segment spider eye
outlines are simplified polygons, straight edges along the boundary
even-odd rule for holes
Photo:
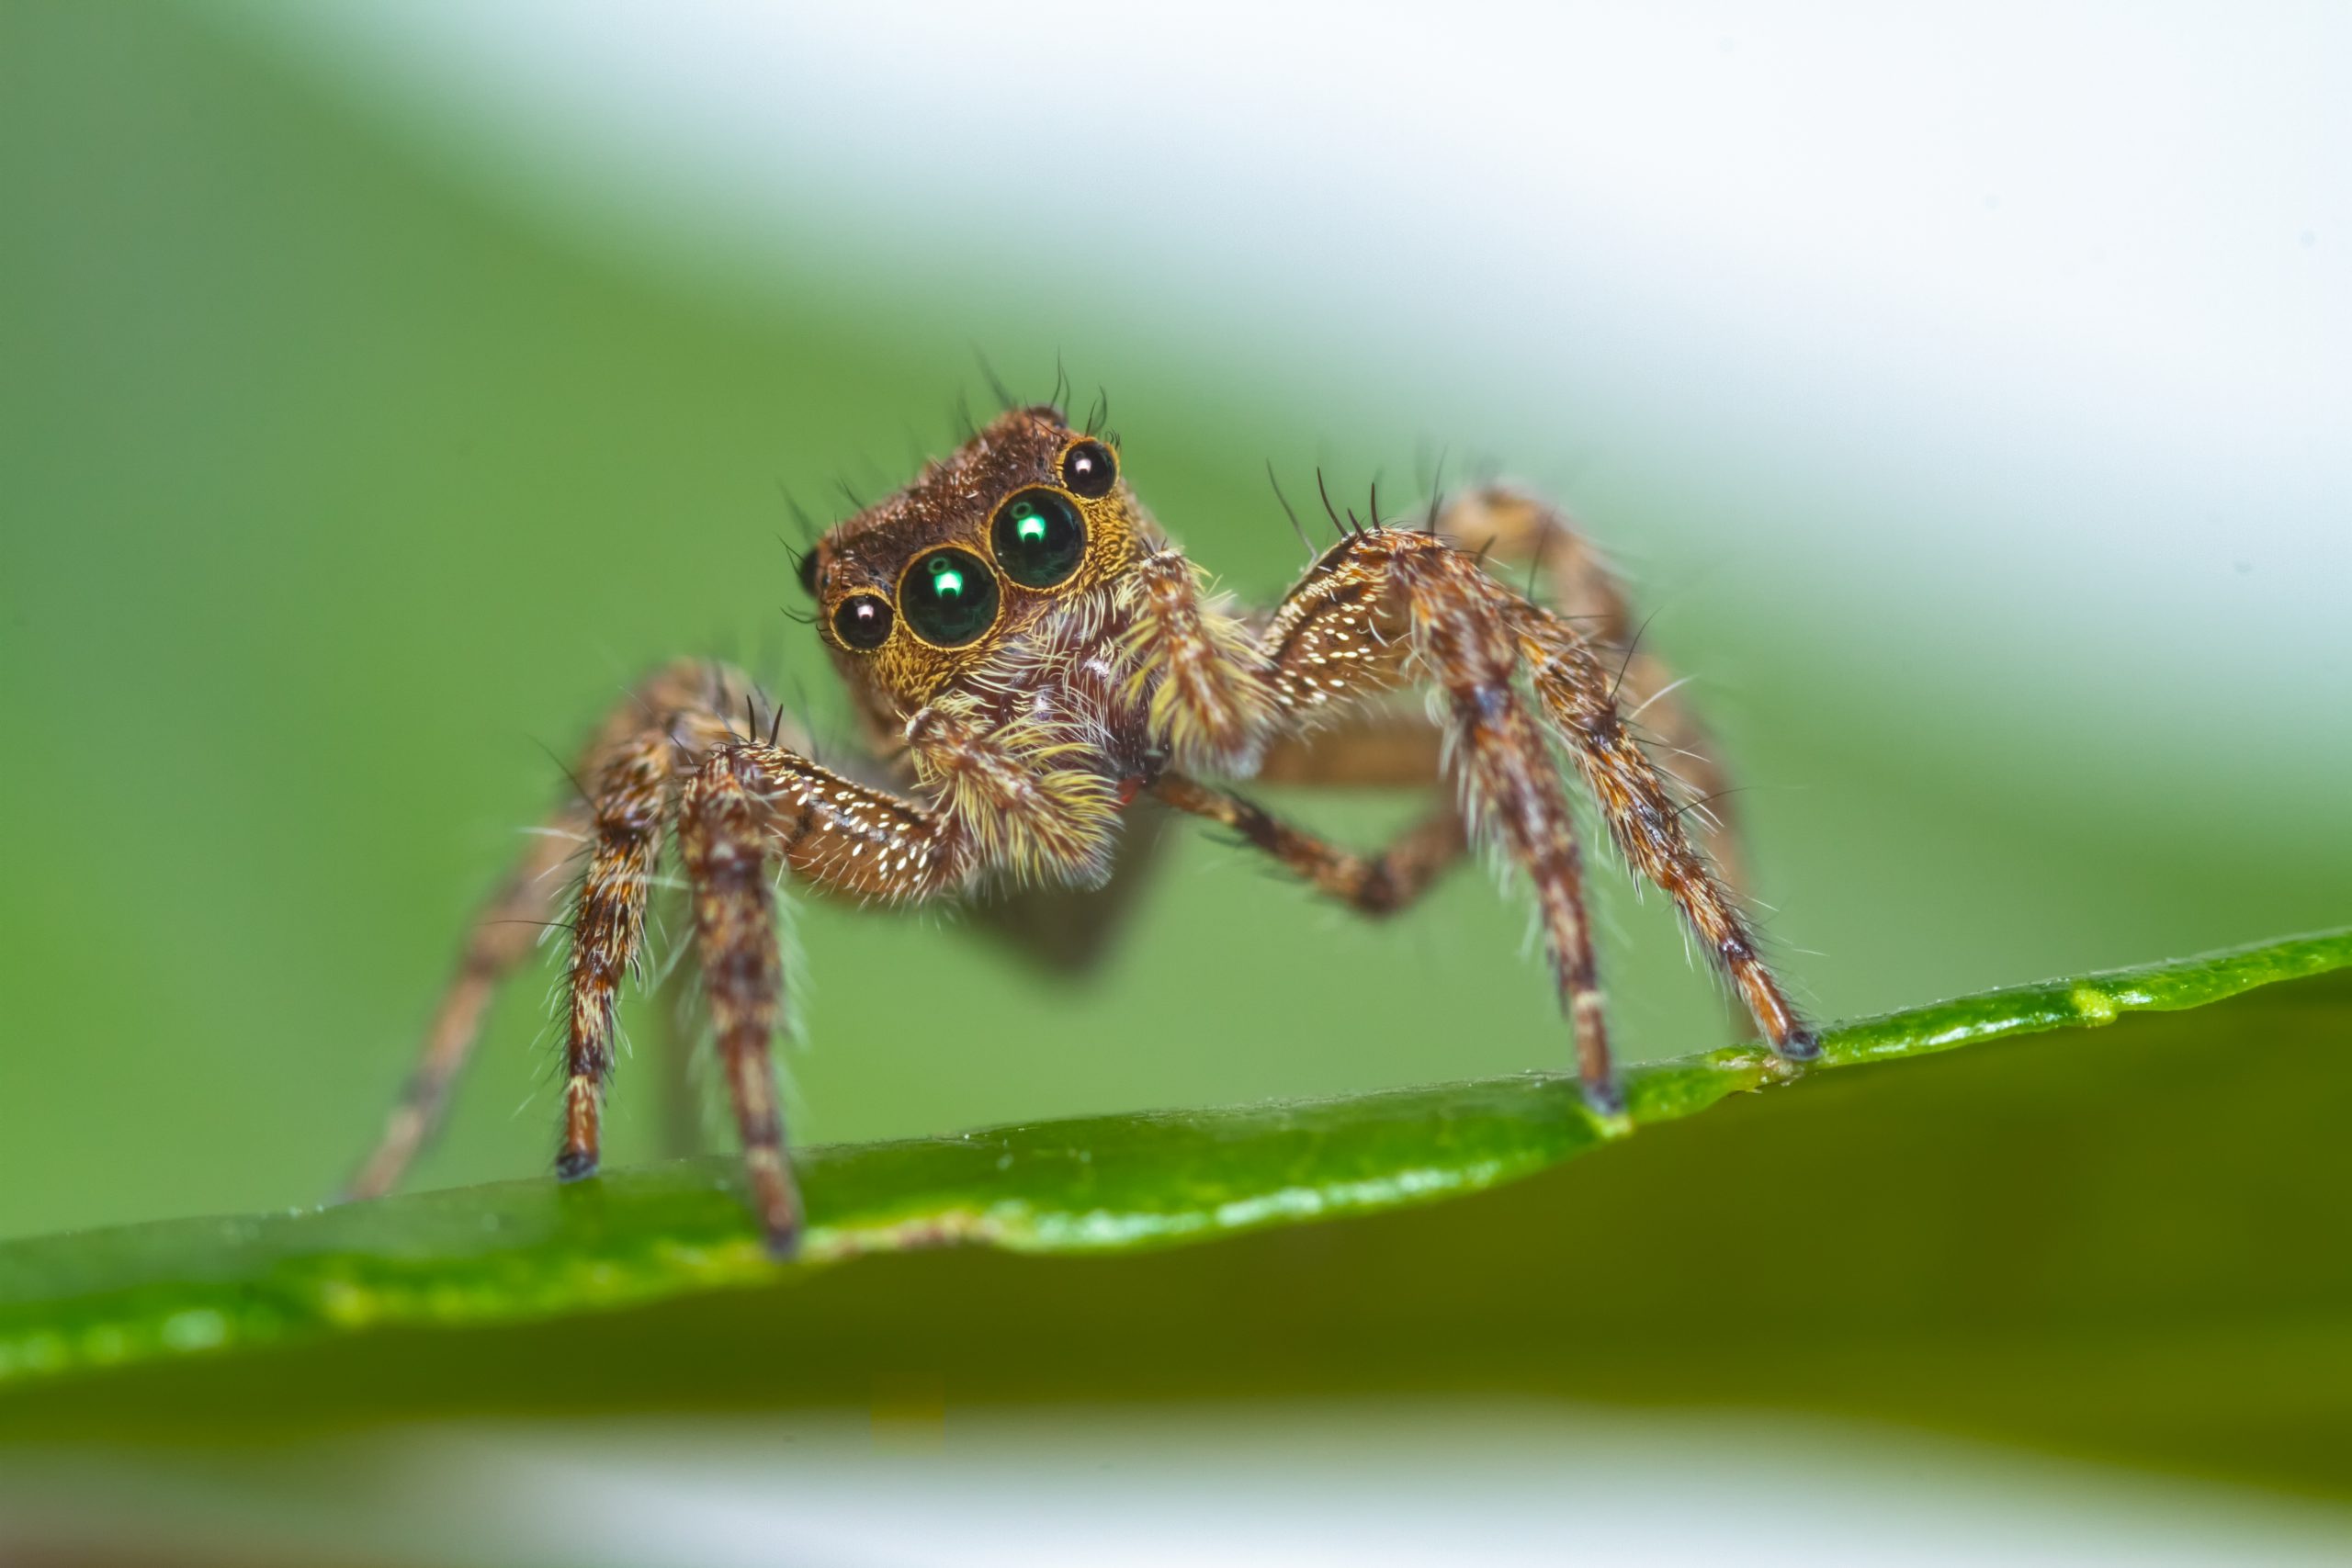
[[[1110,491],[1116,479],[1116,462],[1111,451],[1101,443],[1089,439],[1076,443],[1065,453],[1061,464],[1061,478],[1070,492],[1088,499],[1100,498]]]
[[[813,548],[799,556],[797,565],[797,577],[804,592],[813,596],[816,591],[818,562],[816,552]]]
[[[1084,554],[1087,541],[1085,526],[1077,508],[1057,491],[1033,489],[1017,492],[999,508],[991,528],[992,549],[1006,576],[1027,588],[1050,588],[1066,581],[1075,570]]]
[[[926,643],[951,649],[975,641],[995,622],[1001,595],[995,575],[985,562],[966,550],[946,547],[922,557],[909,568],[900,586],[900,600],[911,630]]]
[[[846,647],[862,651],[869,651],[880,646],[889,636],[893,618],[890,604],[876,594],[857,594],[842,602],[833,613],[832,623],[836,635]]]

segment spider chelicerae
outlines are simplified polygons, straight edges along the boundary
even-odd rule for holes
[[[854,697],[868,755],[852,766],[820,766],[804,735],[740,672],[699,660],[663,669],[631,694],[594,736],[574,775],[581,786],[476,920],[407,1089],[350,1195],[388,1191],[431,1133],[494,990],[552,917],[576,844],[587,846],[570,910],[560,1179],[594,1172],[621,979],[635,964],[664,845],[674,840],[692,906],[693,940],[758,1222],[772,1254],[793,1253],[802,1217],[783,1136],[770,1054],[785,1007],[775,878],[864,899],[910,903],[964,896],[993,884],[1086,890],[1112,879],[1124,816],[1141,795],[1226,827],[1328,896],[1370,916],[1400,910],[1476,843],[1489,846],[1531,886],[1586,1097],[1604,1117],[1620,1111],[1566,773],[1579,775],[1633,870],[1662,887],[1783,1058],[1813,1056],[1817,1040],[1761,957],[1735,897],[1736,848],[1726,815],[1693,812],[1704,853],[1685,825],[1686,797],[1719,798],[1724,784],[1714,750],[1657,658],[1634,650],[1626,599],[1589,545],[1558,513],[1514,491],[1480,486],[1402,525],[1334,516],[1339,535],[1272,614],[1237,613],[1160,530],[1124,479],[1115,441],[1038,405],[1009,410],[899,492],[832,527],[798,563],[823,643]],[[1433,810],[1376,855],[1355,854],[1275,818],[1225,781],[1341,785],[1431,784],[1451,776]],[[1517,562],[1543,579],[1539,604],[1489,568]],[[1679,785],[1651,756],[1676,755]]]

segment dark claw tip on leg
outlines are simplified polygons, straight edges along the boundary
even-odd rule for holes
[[[763,1234],[763,1249],[770,1259],[780,1264],[797,1260],[800,1240],[800,1232],[796,1227],[766,1230]]]
[[[1818,1033],[1809,1029],[1796,1031],[1777,1047],[1779,1055],[1791,1061],[1808,1062],[1818,1059],[1822,1049]]]
[[[1622,1084],[1613,1077],[1597,1082],[1588,1081],[1583,1084],[1582,1092],[1586,1104],[1595,1115],[1605,1121],[1623,1119],[1626,1112],[1626,1104]]]
[[[592,1153],[576,1150],[565,1150],[559,1155],[555,1169],[558,1179],[566,1182],[575,1181],[595,1174],[598,1165],[597,1156]]]

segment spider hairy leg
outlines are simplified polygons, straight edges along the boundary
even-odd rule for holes
[[[1671,897],[1715,964],[1728,976],[1775,1052],[1792,1060],[1810,1059],[1819,1053],[1818,1040],[1762,959],[1733,896],[1710,868],[1683,829],[1681,814],[1659,770],[1634,739],[1611,694],[1613,678],[1573,627],[1535,605],[1520,606],[1521,649],[1533,671],[1533,686],[1630,864]]]
[[[561,894],[564,870],[592,825],[587,806],[577,803],[566,807],[537,832],[525,855],[478,916],[464,942],[457,967],[426,1030],[420,1057],[376,1145],[343,1190],[345,1201],[375,1198],[390,1192],[436,1130],[454,1083],[469,1059],[487,1010],[503,980],[534,952]]]
[[[577,897],[568,972],[563,1131],[556,1164],[558,1177],[571,1181],[594,1173],[599,1160],[602,1098],[614,1064],[614,1041],[619,987],[639,953],[649,893],[672,803],[675,748],[667,734],[649,733],[624,746],[607,761],[597,783],[590,863]]]
[[[1644,644],[1641,623],[1620,580],[1596,547],[1563,512],[1521,491],[1487,484],[1461,495],[1441,509],[1436,532],[1487,557],[1497,567],[1523,567],[1531,575],[1535,601],[1577,627],[1610,665],[1617,698],[1666,757],[1697,805],[1683,810],[1699,820],[1702,842],[1716,874],[1736,893],[1747,887],[1747,860],[1732,796],[1732,779],[1714,738],[1682,694],[1682,682],[1665,660]]]
[[[1589,1100],[1606,1114],[1621,1110],[1584,895],[1582,858],[1562,780],[1543,728],[1528,711],[1518,691],[1520,662],[1510,615],[1498,611],[1498,596],[1509,594],[1467,555],[1430,535],[1392,528],[1359,531],[1326,555],[1277,612],[1263,637],[1272,685],[1296,725],[1308,728],[1324,714],[1419,671],[1442,694],[1446,736],[1466,818],[1527,878],[1534,892],[1559,998],[1575,1037],[1579,1074]]]
[[[588,1129],[596,1120],[599,1054],[608,1070],[614,992],[636,949],[646,886],[668,811],[659,798],[625,804],[630,785],[592,795],[582,779],[615,784],[615,770],[639,780],[691,770],[700,757],[734,739],[738,723],[806,745],[741,673],[699,660],[669,665],[634,690],[600,726],[571,775],[577,795],[534,836],[530,848],[469,931],[456,970],[424,1034],[418,1062],[370,1152],[340,1196],[345,1200],[375,1198],[390,1191],[434,1135],[456,1080],[470,1057],[486,1010],[498,987],[532,953],[565,896],[565,867],[578,858],[591,861],[574,894],[564,1023],[567,1064],[582,1055],[588,1073],[566,1072],[567,1146],[583,1100]]]
[[[1081,731],[1069,724],[1023,716],[989,725],[969,702],[942,702],[920,710],[905,726],[906,742],[919,779],[935,795],[967,858],[1006,870],[1021,882],[1061,882],[1092,889],[1107,881],[1118,817],[1118,797],[1114,783],[1087,764],[1093,754]]]
[[[1446,804],[1404,831],[1381,854],[1368,857],[1344,851],[1286,824],[1239,795],[1170,773],[1157,782],[1154,794],[1170,805],[1227,828],[1325,894],[1371,917],[1395,914],[1419,898],[1444,870],[1460,859],[1467,846],[1467,831],[1458,810]]]
[[[704,761],[684,792],[679,831],[693,900],[697,954],[742,1148],[752,1201],[770,1256],[788,1259],[797,1248],[802,1215],[778,1112],[771,1049],[783,1015],[784,978],[776,945],[778,914],[769,868],[777,858],[799,879],[833,893],[916,902],[961,886],[973,864],[976,840],[953,817],[933,813],[882,790],[854,783],[786,749],[752,741],[720,747]]]
[[[1552,742],[1563,744],[1634,869],[1668,893],[1777,1052],[1796,1060],[1815,1055],[1818,1043],[1761,958],[1733,897],[1690,839],[1668,781],[1634,739],[1617,703],[1617,682],[1574,625],[1532,604],[1493,576],[1470,554],[1438,536],[1375,528],[1359,533],[1328,553],[1277,612],[1262,635],[1273,687],[1311,746],[1317,719],[1419,671],[1441,690],[1452,765],[1472,820],[1533,883],[1564,1005],[1577,1032],[1580,1073],[1604,1094],[1609,1078],[1605,1027],[1583,905],[1581,859],[1560,791]],[[1531,686],[1539,706],[1532,713],[1519,693]]]
[[[502,983],[531,954],[566,892],[562,870],[589,845],[596,812],[582,779],[602,778],[608,761],[624,750],[675,729],[673,742],[694,747],[722,734],[750,682],[739,673],[697,660],[669,665],[631,693],[602,723],[570,777],[576,795],[543,827],[515,869],[479,915],[462,947],[458,964],[427,1029],[418,1061],[376,1145],[340,1196],[346,1201],[379,1197],[392,1190],[436,1131],[450,1091],[469,1058],[488,1008]]]
[[[786,1156],[770,1052],[782,1013],[784,980],[775,938],[776,908],[769,874],[770,836],[761,808],[747,785],[743,758],[731,747],[712,756],[687,784],[681,803],[679,838],[692,897],[696,949],[720,1060],[738,1123],[752,1203],[770,1255],[790,1258],[797,1243],[800,1206]]]
[[[1122,587],[1131,626],[1122,650],[1129,663],[1129,696],[1148,699],[1148,720],[1154,732],[1165,736],[1178,764],[1211,771],[1246,772],[1254,766],[1277,707],[1261,675],[1249,631],[1220,599],[1206,592],[1198,569],[1180,551],[1167,547],[1142,559]]]

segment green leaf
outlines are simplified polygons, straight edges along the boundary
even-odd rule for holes
[[[592,1339],[628,1330],[585,1314],[749,1289],[768,1320],[798,1315],[792,1354],[802,1395],[907,1359],[910,1346],[960,1385],[996,1386],[1015,1365],[1048,1390],[1056,1354],[1083,1348],[1080,1364],[1117,1363],[1121,1346],[1158,1339],[1170,1366],[1272,1386],[1375,1382],[1383,1366],[1481,1366],[1487,1348],[1516,1347],[1529,1373],[1557,1366],[1560,1350],[1591,1346],[1590,1323],[1547,1353],[1526,1357],[1530,1304],[1579,1303],[1617,1341],[1652,1339],[1661,1320],[1691,1337],[1654,1359],[1587,1357],[1578,1374],[1621,1390],[1675,1386],[1727,1359],[1813,1368],[1811,1404],[1924,1374],[1901,1350],[1926,1325],[2036,1325],[2037,1377],[2061,1384],[2094,1363],[2122,1378],[2139,1353],[2225,1389],[2257,1366],[2332,1420],[2342,1417],[2352,1342],[2341,1231],[2279,1237],[2278,1252],[2225,1247],[2233,1277],[2189,1270],[2222,1308],[2284,1288],[2293,1335],[2231,1343],[2225,1328],[2193,1359],[2141,1341],[2151,1306],[2175,1301],[2186,1236],[2199,1218],[2176,1200],[2169,1214],[2133,1207],[2195,1166],[2195,1133],[2252,1130],[2274,1153],[2319,1147],[2293,1129],[2317,1107],[2341,1104],[2338,989],[2307,1002],[2326,1027],[2229,1043],[2227,1028],[2183,1031],[2171,1051],[2089,1052],[2057,1040],[1997,1057],[1993,1100],[1967,1079],[1876,1066],[2023,1034],[2194,1008],[2256,988],[2352,965],[2352,931],[1994,993],[1845,1025],[1826,1039],[1824,1062],[1798,1076],[1755,1048],[1723,1050],[1641,1067],[1628,1074],[1630,1118],[1604,1125],[1585,1110],[1572,1081],[1536,1076],[1229,1110],[1123,1115],[810,1151],[800,1156],[811,1219],[806,1262],[780,1269],[763,1258],[738,1195],[733,1160],[720,1157],[620,1172],[573,1188],[548,1179],[416,1195],[366,1205],[228,1220],[187,1220],[21,1241],[0,1248],[0,1379],[23,1387],[0,1420],[103,1423],[184,1403],[133,1378],[113,1416],[86,1381],[67,1377],[106,1366],[347,1341],[390,1351],[387,1365],[470,1365],[459,1341],[364,1332],[578,1317]],[[1078,1293],[1040,1262],[977,1266],[972,1247],[1048,1255],[1158,1254],[1183,1243],[1439,1205],[1403,1230],[1340,1226],[1320,1260],[1271,1294],[1213,1281],[1285,1255],[1211,1248],[1221,1263],[1171,1258],[1132,1278],[1157,1280],[1146,1300],[1098,1271]],[[2016,1314],[2082,1258],[2026,1258],[2001,1247],[2048,1246],[2037,1206],[2058,1202],[2095,1216],[2116,1269],[2151,1287],[2137,1298],[2111,1280],[2085,1282],[2118,1310],[2081,1324],[2072,1357],[2048,1362],[2044,1321]],[[517,1379],[515,1355],[465,1374],[456,1404],[729,1397],[728,1348],[747,1330],[741,1317],[697,1342],[710,1354],[699,1371],[651,1387],[600,1372],[586,1387]],[[1515,1188],[1515,1201],[1439,1202],[1519,1181],[1640,1129],[1664,1127],[1747,1091],[1788,1088],[1754,1102],[1816,1114],[1708,1118],[1722,1124],[1636,1140],[1589,1176],[1656,1145],[1641,1190],[1620,1179]],[[322,1385],[302,1373],[300,1351],[256,1359],[283,1373],[239,1376],[240,1406],[322,1410],[353,1396],[345,1374]],[[2050,1150],[2036,1122],[2092,1116],[2098,1136],[2070,1129],[2080,1164],[2067,1183],[2018,1191]],[[1703,1237],[1715,1258],[1739,1258],[1751,1284],[1691,1280],[1687,1257],[1659,1273],[1660,1244]],[[966,1244],[922,1267],[957,1284],[844,1261],[862,1255]],[[361,1400],[448,1407],[451,1384],[395,1377]],[[1962,1357],[1939,1396],[1962,1403],[2002,1382]],[[1826,1235],[1867,1244],[1805,1281],[1800,1265]],[[1759,1126],[1809,1125],[1815,1141],[1744,1156]],[[1107,1286],[1124,1303],[1106,1317],[1071,1325],[1068,1308]],[[2311,1193],[2269,1194],[2270,1217],[2309,1218]],[[1945,1299],[1885,1289],[1920,1270],[1943,1281]],[[1670,1303],[1628,1270],[1705,1292]],[[1954,1255],[1982,1259],[1979,1288],[1950,1276]],[[1494,1277],[1534,1263],[1542,1284],[1502,1288]],[[2258,998],[2204,1015],[2245,1028]],[[812,1292],[816,1278],[860,1276],[849,1293]],[[1417,1327],[1388,1339],[1395,1308],[1411,1303]],[[1281,1358],[1246,1348],[1275,1323]],[[1055,1345],[1035,1338],[1039,1325],[1062,1323]],[[1189,1303],[1193,1317],[1170,1325],[1166,1308]],[[536,1322],[521,1332],[536,1346],[553,1331]]]

